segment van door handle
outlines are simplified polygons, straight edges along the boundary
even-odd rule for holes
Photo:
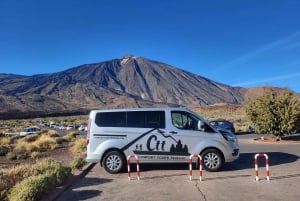
[[[177,132],[175,131],[171,131],[170,134],[177,134]]]

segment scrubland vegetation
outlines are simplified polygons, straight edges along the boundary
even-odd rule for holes
[[[44,194],[52,190],[57,186],[60,185],[67,179],[71,172],[71,168],[64,166],[60,163],[52,159],[45,159],[33,164],[26,164],[20,165],[6,169],[0,169],[0,196],[1,200],[22,201],[28,200],[37,200],[41,199]]]
[[[59,136],[55,130],[45,130],[38,134],[31,134],[21,138],[18,134],[6,136],[2,134],[0,137],[0,156],[12,161],[17,162],[13,165],[9,164],[0,168],[0,200],[19,200],[17,201],[39,200],[44,195],[55,188],[55,187],[60,185],[71,175],[73,170],[80,169],[86,164],[85,160],[82,157],[86,150],[85,138],[78,138],[79,131],[76,130],[67,132],[63,137]],[[49,153],[54,150],[59,149],[62,145],[69,147],[67,151],[70,153],[71,161],[68,165],[61,162],[49,157]]]

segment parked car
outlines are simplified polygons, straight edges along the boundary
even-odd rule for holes
[[[78,130],[81,131],[87,131],[87,125],[83,125],[79,126]]]
[[[77,129],[76,125],[68,125],[66,128],[66,130],[76,130]]]
[[[26,136],[30,134],[33,134],[40,133],[40,129],[36,127],[31,127],[23,129],[20,133],[20,136]]]
[[[55,128],[58,124],[55,122],[50,122],[49,127],[51,128]]]
[[[212,125],[216,128],[219,129],[224,129],[229,130],[233,133],[235,133],[235,128],[232,122],[229,121],[224,119],[218,119],[214,120],[211,120],[210,123]]]
[[[255,133],[255,127],[253,125],[249,125],[248,130],[249,133]]]

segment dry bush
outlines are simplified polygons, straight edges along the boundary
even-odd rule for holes
[[[48,188],[51,186],[52,188],[56,185],[62,184],[67,178],[70,173],[71,168],[63,166],[62,164],[52,159],[47,158],[37,162],[37,163],[32,165],[28,164],[24,164],[16,166],[11,168],[5,169],[0,169],[0,200],[7,200],[7,194],[9,200],[19,200],[17,201],[26,200],[31,200],[31,196],[35,197],[35,196],[39,195],[44,194],[50,190],[52,190]],[[31,177],[44,178],[46,175],[51,176],[52,180],[51,184],[55,184],[50,186],[47,179],[37,180],[33,180],[37,182],[27,182],[32,181]]]
[[[58,145],[56,139],[51,137],[47,135],[29,135],[17,141],[14,145],[13,152],[8,154],[7,153],[7,158],[12,160],[19,159],[25,159],[31,156],[32,158],[36,158],[40,156],[41,155],[33,152],[37,152],[49,150],[54,150]]]
[[[47,135],[41,135],[34,143],[33,141],[34,146],[38,147],[39,150],[54,150],[58,145],[55,139]]]
[[[66,135],[62,137],[63,140],[67,142],[70,142],[76,139],[77,138],[71,135]]]
[[[78,169],[82,169],[87,163],[85,159],[81,158],[77,158],[73,160],[70,164],[71,165],[69,165],[72,170]]]
[[[86,151],[86,139],[82,138],[77,138],[79,139],[75,139],[71,144],[69,149],[71,153],[75,154],[78,153],[85,153]]]
[[[48,134],[49,130],[45,129],[47,130],[41,130],[39,134],[41,135],[46,134]]]
[[[19,134],[17,135],[13,135],[9,137],[10,140],[10,144],[13,144],[18,141],[21,137]]]
[[[5,196],[12,187],[18,182],[22,180],[28,176],[28,174],[27,173],[30,167],[30,165],[29,164],[25,164],[23,165],[18,165],[18,166],[7,169],[0,169],[0,200],[4,200]]]
[[[29,142],[21,140],[19,140],[15,145],[13,151],[13,152],[18,154],[20,153],[27,152],[38,151],[38,148],[40,148],[33,143],[34,142]]]
[[[33,176],[25,179],[19,183],[13,188],[12,189],[8,195],[8,200],[11,201],[36,201],[41,199],[44,194],[51,190],[55,188],[55,178],[51,175],[40,175],[36,176]]]
[[[54,130],[50,129],[52,130],[47,130],[46,134],[50,136],[51,137],[59,137],[59,136],[56,130]]]
[[[66,139],[65,136],[63,137],[59,137],[55,138],[55,139],[57,143],[57,144],[61,144],[65,142],[69,142],[71,140]]]
[[[40,136],[41,135],[35,134],[32,134],[28,135],[21,139],[21,141],[29,142],[33,142],[37,140]]]
[[[16,154],[12,152],[9,152],[6,154],[6,158],[9,160],[16,160],[17,159],[17,155]]]
[[[36,151],[32,152],[31,151],[30,157],[33,159],[37,159],[41,157],[41,153]]]
[[[10,144],[10,141],[9,137],[0,137],[0,145],[6,145]]]
[[[69,142],[70,142],[76,139],[76,136],[79,135],[79,131],[77,130],[68,130],[67,133],[67,135],[63,136],[63,139]]]
[[[9,138],[5,137],[1,137],[0,140],[0,156],[5,156],[11,149],[10,141]]]
[[[77,130],[67,130],[67,135],[69,135],[75,137],[78,135],[79,135],[79,131]]]

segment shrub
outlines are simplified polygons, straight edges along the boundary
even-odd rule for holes
[[[0,169],[0,189],[1,195],[0,200],[4,200],[4,195],[6,195],[9,190],[18,183],[23,181],[25,178],[29,178],[35,176],[45,175],[49,175],[54,178],[54,184],[59,185],[63,183],[67,179],[71,172],[71,168],[63,166],[62,163],[56,161],[48,158],[37,162],[36,164],[31,165],[27,164],[23,165],[19,165],[15,167],[7,169]],[[11,190],[17,193],[10,193],[10,200],[13,200],[24,199],[19,197],[15,198],[17,196],[18,192],[22,195],[23,191],[19,190],[16,186],[17,190]],[[27,190],[23,192],[26,194]],[[39,189],[43,191],[43,188]],[[30,200],[28,197],[26,199]]]
[[[56,130],[48,130],[46,134],[50,136],[51,137],[59,137],[59,136]]]
[[[70,164],[70,168],[73,170],[78,169],[80,169],[86,165],[88,163],[82,158],[78,158],[74,159]]]
[[[32,142],[36,141],[39,137],[39,135],[37,134],[31,134],[29,135],[28,135],[21,139],[23,140],[20,141],[28,142]]]
[[[8,195],[8,200],[11,201],[33,201],[40,200],[44,194],[55,187],[55,182],[56,184],[55,178],[51,175],[46,175],[41,175],[30,177],[24,180],[13,187],[11,191]]]
[[[10,142],[11,143],[9,144],[14,143],[19,139],[21,138],[20,135],[14,135],[9,138]]]
[[[71,144],[69,149],[71,153],[75,154],[78,153],[82,153],[86,152],[86,139],[82,138],[78,138],[74,140]]]
[[[26,159],[30,157],[30,154],[27,152],[21,152],[23,153],[18,153],[17,155],[17,159],[20,160],[22,159]]]
[[[9,152],[6,154],[6,158],[9,160],[16,160],[17,159],[17,155],[16,154],[12,152]]]
[[[34,143],[35,146],[38,147],[39,150],[54,150],[57,146],[56,140],[53,138],[47,135],[43,135],[39,137]]]
[[[0,137],[0,145],[6,145],[10,144],[10,141],[8,137],[2,137],[4,136]]]
[[[4,200],[4,198],[9,190],[17,183],[21,181],[25,178],[27,177],[27,173],[30,168],[30,165],[26,164],[28,165],[20,165],[7,169],[1,169],[0,172],[0,189],[1,195],[0,200]]]
[[[275,136],[279,139],[285,134],[289,134],[293,133],[296,129],[300,121],[300,102],[289,90],[285,90],[281,95],[277,95],[272,89],[266,88],[265,93],[260,97],[250,102],[246,105],[245,109],[247,116],[254,126],[256,132],[262,133],[271,134]]]
[[[37,152],[35,151],[31,153],[30,156],[32,159],[36,159],[40,157],[41,156],[40,152]]]
[[[76,135],[72,135],[66,134],[68,135],[63,136],[63,139],[68,142],[70,142],[76,139]]]
[[[21,140],[19,140],[15,145],[14,150],[13,148],[13,152],[17,154],[21,154],[25,152],[27,152],[38,151],[38,147],[35,144]]]
[[[8,145],[0,145],[0,156],[5,156],[11,149],[12,148]]]
[[[71,135],[75,136],[79,135],[79,131],[77,130],[67,130],[67,135]]]
[[[63,142],[67,142],[69,141],[62,137],[58,137],[56,138],[55,139],[57,144],[62,144]]]
[[[45,174],[50,174],[54,176],[56,180],[56,184],[59,185],[63,183],[67,178],[69,175],[71,171],[70,167],[66,167],[62,165],[63,164],[52,159],[48,158],[49,159],[45,159],[37,163],[32,167],[31,172],[35,175],[44,173]]]

